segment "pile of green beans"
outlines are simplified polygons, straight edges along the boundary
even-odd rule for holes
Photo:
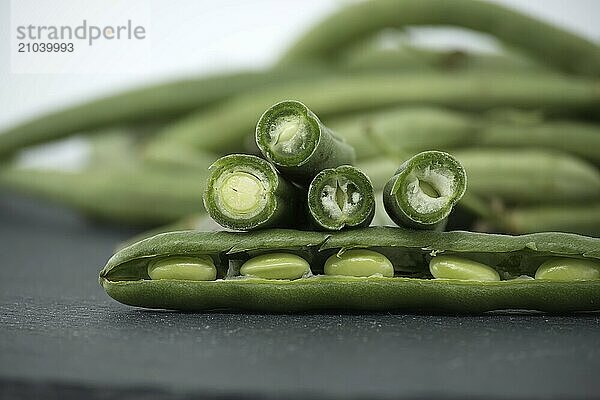
[[[270,69],[183,79],[130,90],[38,117],[0,133],[0,186],[65,204],[95,218],[144,225],[190,226],[191,215],[205,216],[201,201],[209,166],[221,156],[231,153],[259,153],[258,147],[248,138],[262,112],[270,105],[292,97],[306,103],[321,119],[318,124],[329,127],[356,149],[356,167],[370,178],[376,198],[400,163],[421,150],[448,151],[462,163],[469,178],[469,191],[458,203],[453,227],[515,233],[551,230],[600,235],[597,207],[600,202],[600,160],[597,149],[600,145],[600,93],[597,88],[600,71],[600,48],[594,43],[543,22],[492,3],[475,0],[374,0],[345,6],[300,37]],[[412,46],[403,33],[396,33],[396,48],[379,46],[378,35],[391,29],[400,31],[409,26],[456,26],[493,36],[509,49],[491,55],[467,52],[460,49],[433,50]],[[48,143],[74,134],[90,136],[92,164],[77,172],[26,170],[16,166],[11,156],[34,145]],[[314,208],[302,211],[303,218],[324,229],[326,224]],[[378,216],[383,207],[375,207],[374,221],[390,221]],[[356,226],[362,226],[373,217],[370,210]],[[321,166],[307,173],[312,180]],[[290,180],[300,180],[306,168]],[[336,169],[340,163],[335,163],[323,168]],[[348,165],[355,161],[346,154]]]
[[[209,215],[223,227],[240,230],[254,230],[268,227],[297,228],[311,228],[330,230],[340,230],[348,227],[369,226],[375,214],[375,203],[374,190],[370,180],[363,172],[351,165],[355,160],[355,150],[322,123],[312,111],[301,102],[289,100],[274,104],[262,114],[256,126],[255,141],[264,159],[249,154],[233,154],[222,157],[209,168],[210,174],[204,194],[204,204]],[[304,213],[308,215],[308,221],[301,217]]]
[[[100,273],[100,283],[111,297],[125,304],[142,307],[198,311],[225,308],[229,309],[276,312],[289,312],[334,309],[379,311],[414,310],[468,313],[511,309],[563,312],[600,310],[600,239],[562,233],[543,233],[519,236],[496,235],[467,232],[408,231],[401,228],[374,227],[329,233],[291,230],[265,230],[247,233],[186,231],[165,233],[140,241],[116,253]]]

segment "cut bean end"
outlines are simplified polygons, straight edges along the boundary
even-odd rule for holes
[[[270,163],[256,156],[237,154],[221,157],[210,167],[211,173],[208,179],[203,199],[206,210],[213,220],[227,228],[241,230],[252,229],[267,223],[274,213],[277,206],[277,199],[275,193],[280,183],[276,170]]]
[[[333,169],[326,169],[320,172],[311,183],[309,187],[308,200],[309,210],[314,222],[322,228],[333,230],[337,230],[347,226],[367,226],[373,220],[375,205],[375,200],[371,181],[359,170],[350,166],[341,166]]]
[[[426,229],[435,226],[446,218],[450,213],[453,207],[462,197],[466,189],[466,174],[464,169],[456,159],[447,153],[436,151],[427,151],[418,154],[402,164],[394,176],[388,182],[384,190],[384,203],[386,211],[397,224]]]
[[[260,179],[250,173],[242,172],[235,172],[224,178],[220,189],[220,198],[223,206],[233,213],[250,213],[260,205],[265,195],[266,190]]]
[[[313,153],[319,141],[321,131],[318,119],[304,104],[296,101],[285,101],[276,104],[267,110],[260,118],[256,130],[256,143],[267,159],[280,166],[293,166],[302,165]]]

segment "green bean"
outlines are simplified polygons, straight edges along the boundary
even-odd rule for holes
[[[0,187],[43,198],[78,209],[93,218],[137,225],[155,225],[169,223],[194,213],[204,213],[202,205],[202,190],[206,177],[206,172],[196,170],[192,171],[183,168],[175,169],[168,169],[126,164],[113,167],[95,168],[91,170],[75,171],[44,170],[13,168],[0,169]]]
[[[514,107],[528,109],[536,109],[563,114],[576,114],[600,105],[600,95],[591,81],[545,74],[432,74],[421,73],[417,74],[366,74],[328,78],[316,78],[309,82],[281,84],[234,97],[211,109],[193,114],[161,131],[149,146],[163,146],[167,143],[174,142],[181,147],[192,147],[218,152],[231,152],[240,151],[243,138],[254,129],[257,117],[274,102],[286,98],[294,98],[311,105],[311,109],[324,119],[339,115],[396,105],[415,104],[426,104],[441,105],[459,109],[483,110],[501,107]]]
[[[288,100],[275,104],[265,111],[260,118],[256,127],[256,143],[265,158],[275,164],[282,173],[294,181],[308,183],[323,169],[336,167],[345,164],[352,164],[355,160],[355,150],[321,123],[317,116],[301,102]]]
[[[297,189],[279,175],[273,165],[266,161],[255,156],[242,154],[236,154],[223,157],[216,161],[210,168],[210,174],[203,197],[205,207],[209,215],[218,223],[227,228],[239,230],[249,230],[268,227],[291,227],[298,223],[298,215],[301,211]]]
[[[430,260],[429,267],[430,271],[434,278],[439,279],[456,279],[463,280],[486,281],[499,281],[500,279],[498,272],[488,265],[457,256],[449,256],[443,255],[434,257]]]
[[[592,201],[596,201],[600,195],[600,173],[595,167],[581,160],[561,152],[526,149],[479,148],[453,151],[453,154],[464,167],[469,178],[469,192],[485,199],[498,199],[507,203],[517,203],[542,204]],[[396,168],[397,162],[383,158],[362,162],[356,165],[369,176],[376,190],[381,189],[389,178],[390,171]]]
[[[394,277],[394,268],[391,262],[382,254],[371,250],[363,249],[352,249],[330,256],[326,261],[324,265],[324,275],[330,275],[364,277],[378,275],[386,277]]]
[[[464,147],[533,147],[562,150],[600,164],[600,153],[595,149],[600,148],[600,126],[572,121],[542,121],[538,118],[518,113],[508,117],[498,118],[493,116],[479,117],[470,114],[433,107],[405,107],[338,118],[328,124],[355,148],[359,159],[369,158],[380,155],[384,149],[387,153],[402,155],[432,149],[448,151]],[[568,132],[569,140],[556,140],[564,136]]]
[[[383,190],[383,200],[386,212],[396,224],[419,229],[433,229],[442,228],[453,207],[464,195],[467,185],[467,176],[463,167],[454,157],[447,153],[436,151],[426,151],[412,157],[400,165],[395,174],[388,181]]]
[[[413,153],[432,149],[444,150],[456,147],[464,147],[476,141],[479,125],[470,114],[429,106],[405,106],[372,112],[360,113],[334,118],[331,122],[332,127],[356,149],[358,159],[362,160],[377,157],[383,154],[389,154],[401,157]]]
[[[315,26],[294,44],[281,59],[281,64],[293,65],[301,61],[310,60],[334,59],[337,54],[363,38],[388,27],[402,28],[417,25],[453,25],[491,34],[507,44],[522,50],[544,62],[566,71],[595,76],[600,75],[600,51],[597,45],[569,32],[504,7],[487,2],[467,0],[455,0],[450,2],[443,0],[377,0],[368,2],[357,3],[342,9]]]
[[[555,202],[597,200],[600,195],[600,173],[598,169],[581,160],[560,152],[523,149],[502,150],[498,149],[471,149],[459,151],[453,153],[466,169],[469,176],[470,189],[483,197],[497,197],[509,202],[527,202],[533,204],[541,204]]]
[[[533,207],[519,207],[508,210],[498,216],[500,220],[497,224],[500,228],[513,232],[527,233],[545,231],[557,231],[570,232],[595,236],[600,236],[600,203],[571,204],[558,206],[554,205],[549,205]]]
[[[535,279],[542,279],[558,281],[591,280],[600,280],[600,263],[596,260],[579,259],[562,257],[560,258],[553,258],[542,263],[535,273]]]
[[[230,96],[246,91],[284,81],[310,79],[327,73],[321,68],[304,67],[295,69],[286,68],[265,72],[241,72],[187,79],[150,85],[104,97],[41,116],[0,132],[0,159],[9,155],[24,147],[57,139],[76,133],[93,132],[106,127],[141,123],[146,122],[168,121],[216,103]]]
[[[562,281],[513,279],[523,275],[533,276],[540,265],[556,257],[566,257],[596,262],[600,259],[600,239],[564,233],[545,233],[516,236],[497,235],[468,232],[409,231],[401,228],[373,227],[334,232],[319,232],[271,229],[252,232],[206,232],[190,231],[165,233],[138,242],[116,253],[100,273],[100,282],[109,295],[120,302],[135,306],[198,311],[227,308],[242,310],[286,312],[332,309],[371,310],[424,310],[466,313],[478,313],[491,310],[522,309],[558,312],[600,310],[600,280],[582,280]],[[295,253],[299,251],[312,253],[310,265],[313,274],[323,271],[322,260],[336,254],[344,257],[349,268],[360,267],[365,260],[349,256],[351,250],[372,250],[382,255],[394,265],[394,276],[371,276],[358,279],[351,276],[316,275],[292,280],[260,279],[241,279],[226,275],[224,279],[202,282],[147,279],[147,267],[153,260],[171,256],[209,256],[219,261],[216,266],[221,275],[228,264],[248,261],[250,257],[276,252]],[[437,257],[455,256],[490,266],[502,277],[503,281],[473,281],[450,279],[430,279],[428,264],[432,256]]]
[[[174,257],[170,257],[154,260],[148,265],[148,276],[153,280],[163,279],[176,280],[207,281],[216,280],[217,270],[211,257],[205,255],[201,255],[196,257],[184,257],[180,256]]]
[[[254,257],[245,262],[240,269],[240,274],[244,276],[254,277],[266,279],[283,279],[292,280],[301,278],[311,272],[310,267],[308,262],[298,255],[286,253],[269,253]]]
[[[548,67],[520,55],[503,53],[486,53],[470,52],[459,49],[444,50],[421,48],[414,46],[402,44],[395,48],[378,48],[370,43],[366,46],[356,46],[345,54],[341,54],[338,63],[343,63],[344,67],[350,70],[357,70],[372,69],[375,65],[382,70],[408,71],[416,69],[422,71],[426,70],[455,71],[496,71],[501,72],[513,71],[517,72],[530,71],[548,71]]]
[[[348,165],[344,165],[336,168],[325,169],[318,174],[310,184],[308,192],[308,207],[313,223],[320,228],[331,230],[338,230],[348,227],[361,227],[368,226],[373,219],[375,211],[375,199],[372,185],[368,177],[357,168]]]

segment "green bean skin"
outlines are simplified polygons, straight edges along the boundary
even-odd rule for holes
[[[355,160],[355,150],[323,125],[316,115],[305,105],[298,101],[289,100],[277,103],[265,111],[260,118],[256,127],[255,138],[258,147],[265,158],[277,166],[283,175],[296,182],[308,184],[321,170],[347,164],[353,164]]]
[[[478,314],[487,311],[509,309],[530,309],[552,313],[597,311],[600,286],[597,281],[591,282],[582,281],[542,283],[529,280],[514,280],[510,282],[488,282],[484,283],[464,281],[440,282],[410,278],[392,278],[378,277],[362,278],[327,276],[319,276],[310,281],[305,280],[257,282],[250,279],[246,280],[208,282],[196,282],[184,281],[164,282],[145,280],[139,281],[101,282],[109,296],[124,304],[140,307],[189,311],[200,311],[220,309],[229,309],[260,312],[296,312],[332,310],[392,311],[397,310],[445,312],[464,314]],[[552,298],[552,304],[545,303],[547,298]]]
[[[530,233],[544,231],[560,231],[584,234],[596,237],[600,236],[600,203],[584,203],[582,204],[572,204],[559,206],[553,205],[522,207],[517,207],[500,214],[497,224],[500,228],[513,232]]]
[[[600,95],[592,82],[582,79],[543,74],[456,73],[452,74],[369,74],[316,78],[309,82],[281,84],[234,97],[208,110],[193,114],[161,131],[149,146],[162,146],[172,141],[183,147],[189,147],[218,152],[239,152],[245,136],[254,129],[257,116],[275,102],[282,99],[293,98],[311,105],[311,109],[324,120],[337,115],[397,105],[431,104],[466,110],[485,110],[500,107],[511,107],[543,110],[550,113],[575,114],[592,109],[600,104]]]
[[[396,48],[382,48],[371,42],[356,46],[345,54],[341,55],[339,63],[349,70],[361,70],[377,68],[383,70],[408,71],[417,69],[421,71],[429,70],[450,71],[512,71],[517,72],[532,71],[549,72],[549,67],[523,56],[512,53],[495,53],[491,54],[458,50],[443,50],[424,48],[409,45],[402,43]]]
[[[436,229],[441,228],[453,207],[464,195],[467,185],[467,176],[463,167],[454,157],[447,153],[436,151],[425,151],[412,157],[401,164],[392,178],[388,181],[383,190],[383,202],[387,213],[396,224],[417,229]]]
[[[357,158],[362,159],[378,156],[383,152],[389,154],[403,155],[431,149],[450,151],[466,147],[530,147],[560,150],[576,155],[600,165],[600,153],[595,149],[600,148],[600,125],[565,120],[551,121],[544,121],[525,113],[521,113],[501,118],[490,116],[479,117],[471,114],[434,107],[418,107],[412,106],[341,117],[328,121],[328,125],[346,139],[357,151]],[[556,140],[568,133],[569,140]]]
[[[582,202],[588,200],[597,200],[600,196],[600,171],[589,163],[564,153],[555,151],[530,150],[526,148],[505,150],[480,148],[457,151],[453,153],[466,169],[469,176],[470,189],[475,193],[487,198],[497,197],[506,201],[533,204],[577,202]]]
[[[255,156],[242,154],[233,154],[219,158],[210,168],[210,173],[203,196],[204,205],[209,215],[218,223],[226,228],[240,230],[250,230],[268,227],[291,227],[299,224],[298,215],[302,213],[302,207],[298,200],[299,194],[295,187],[280,176],[274,166],[267,161]]]
[[[403,310],[417,310],[465,313],[479,313],[492,310],[517,309],[562,312],[600,310],[600,280],[562,282],[543,280],[509,279],[525,275],[533,275],[540,264],[553,257],[572,257],[597,261],[600,257],[600,239],[561,233],[546,233],[517,236],[496,235],[467,232],[410,231],[400,228],[375,227],[329,233],[273,229],[249,233],[237,232],[207,232],[189,231],[160,234],[129,246],[115,254],[100,273],[100,282],[109,295],[122,303],[141,307],[199,311],[224,308],[271,312],[290,312],[333,309],[382,311]],[[410,277],[363,277],[317,276],[289,281],[257,279],[221,279],[210,282],[195,282],[171,280],[152,281],[145,278],[148,261],[168,255],[210,255],[226,264],[227,260],[242,259],[254,253],[309,251],[324,255],[357,248],[371,248],[383,254],[403,270],[427,271],[430,254],[457,255],[495,267],[502,276],[511,280],[489,282],[425,279]]]
[[[348,227],[365,227],[371,223],[375,214],[375,200],[373,188],[369,178],[357,168],[347,165],[343,165],[336,168],[325,169],[318,174],[310,184],[308,192],[308,210],[313,223],[320,229],[333,230],[338,230]]]
[[[453,25],[491,34],[507,44],[520,49],[544,62],[566,71],[595,76],[600,75],[600,51],[598,46],[574,34],[504,7],[487,2],[468,0],[454,0],[450,2],[443,0],[378,0],[357,3],[342,9],[315,26],[294,44],[281,59],[281,64],[292,65],[300,61],[310,59],[318,60],[335,58],[338,52],[343,50],[357,41],[385,28],[403,28],[409,25]]]

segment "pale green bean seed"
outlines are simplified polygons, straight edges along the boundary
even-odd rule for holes
[[[337,254],[333,255],[326,260],[324,267],[324,273],[327,275],[337,275],[361,277],[366,277],[379,274],[385,277],[394,277],[394,269],[392,264],[389,259],[382,254],[374,251],[363,249],[353,249],[345,251],[341,254]]]
[[[192,257],[184,256],[175,256],[161,259],[150,263],[148,267],[148,274],[152,280],[164,279],[179,280],[206,281],[216,280],[217,270],[211,257],[206,255],[201,255]]]
[[[440,255],[432,258],[429,264],[430,271],[434,278],[441,279],[455,279],[462,280],[485,281],[499,281],[500,279],[498,272],[489,266],[478,262],[457,256],[445,255]]]
[[[591,260],[561,257],[557,257],[546,261],[540,265],[535,274],[535,279],[541,279],[563,281],[586,280],[593,280],[600,279],[600,262]]]
[[[301,257],[294,254],[286,253],[269,253],[254,257],[245,262],[240,269],[241,276],[249,276],[267,279],[285,279],[292,280],[300,278],[310,273],[310,267],[308,262]]]

